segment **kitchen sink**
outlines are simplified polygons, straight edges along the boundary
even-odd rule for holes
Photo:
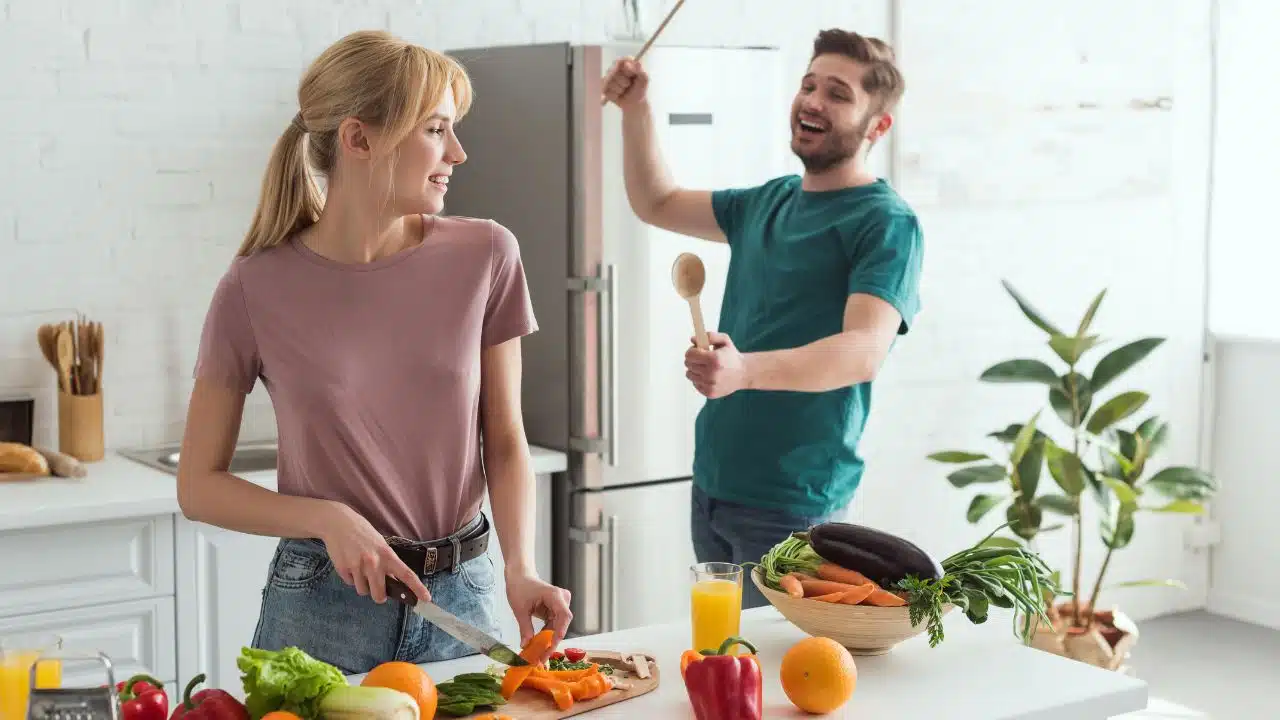
[[[228,471],[235,474],[277,470],[278,447],[275,442],[267,443],[247,443],[239,445],[235,448]],[[180,457],[181,443],[176,443],[157,447],[122,450],[121,455],[149,467],[176,475]]]

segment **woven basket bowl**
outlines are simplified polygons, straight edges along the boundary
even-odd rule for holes
[[[854,655],[879,655],[887,653],[896,645],[926,631],[926,623],[922,622],[916,627],[911,624],[907,607],[885,607],[837,604],[804,598],[794,598],[787,594],[769,588],[763,581],[763,571],[758,567],[752,569],[751,576],[753,583],[777,610],[791,623],[810,635],[831,638],[847,648]],[[944,615],[955,607],[949,604],[943,607]]]

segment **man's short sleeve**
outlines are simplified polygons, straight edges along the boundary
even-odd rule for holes
[[[251,324],[238,266],[234,263],[223,276],[216,287],[203,326],[194,373],[194,377],[211,380],[225,387],[237,390],[245,394],[251,392],[262,369],[258,348]]]
[[[852,238],[852,267],[848,282],[848,294],[863,293],[878,297],[893,306],[901,316],[899,334],[906,334],[920,308],[919,288],[923,257],[923,238],[918,218],[910,211],[892,210],[881,214],[868,228]]]
[[[535,332],[538,328],[517,240],[513,233],[503,225],[491,222],[492,257],[491,288],[484,316],[482,335],[482,347],[489,347]]]

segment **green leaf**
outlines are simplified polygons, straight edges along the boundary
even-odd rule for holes
[[[939,462],[948,463],[964,463],[982,460],[989,459],[989,456],[985,454],[962,451],[939,451],[928,456],[929,459]]]
[[[1007,548],[1019,548],[1023,547],[1021,543],[1015,539],[999,536],[992,536],[978,544],[978,547]]]
[[[1005,467],[994,464],[974,466],[959,469],[946,476],[954,487],[961,488],[977,483],[992,483],[1004,480],[1007,476]]]
[[[1040,383],[1051,386],[1056,385],[1059,381],[1057,373],[1047,364],[1039,360],[1031,359],[1014,359],[998,363],[988,368],[981,374],[980,380],[993,383]]]
[[[1083,464],[1079,457],[1055,444],[1046,444],[1046,453],[1048,465],[1051,474],[1058,486],[1070,496],[1079,496],[1085,488],[1085,480]]]
[[[1077,336],[1055,335],[1049,339],[1049,346],[1062,360],[1070,365],[1075,365],[1088,350],[1097,345],[1100,340],[1099,336]]]
[[[1002,496],[983,494],[977,494],[973,498],[966,514],[967,520],[971,523],[977,523],[992,509],[1005,500],[1008,496]]]
[[[1146,439],[1148,446],[1148,457],[1155,455],[1164,445],[1168,438],[1169,424],[1154,416],[1144,421],[1138,427],[1136,433]]]
[[[1108,446],[1102,446],[1100,454],[1102,458],[1102,468],[1104,473],[1113,477],[1118,477],[1122,478],[1127,477],[1132,473],[1133,467],[1132,463],[1124,455],[1122,451]]]
[[[1110,497],[1105,485],[1100,478],[1100,474],[1085,466],[1083,470],[1087,486],[1089,487],[1098,503],[1104,506],[1109,502]],[[1106,474],[1104,470],[1103,475]]]
[[[1042,330],[1051,335],[1059,335],[1063,334],[1061,331],[1044,319],[1042,315],[1015,290],[1011,283],[1006,280],[1002,280],[1002,284],[1006,290],[1014,300],[1027,318],[1034,324]]]
[[[1127,508],[1130,512],[1137,507],[1137,502],[1139,494],[1136,490],[1121,480],[1111,477],[1104,477],[1103,481],[1107,486],[1116,496],[1120,503],[1122,509]]]
[[[1174,579],[1145,579],[1147,580],[1129,581],[1108,585],[1104,589],[1119,589],[1133,587],[1172,587],[1187,590],[1187,586],[1181,581]]]
[[[1075,515],[1076,511],[1075,503],[1072,498],[1062,495],[1045,495],[1038,497],[1035,501],[1036,505],[1045,510],[1064,516],[1071,517]]]
[[[1050,387],[1049,392],[1049,400],[1050,404],[1061,420],[1070,427],[1077,427],[1087,416],[1088,412],[1092,405],[1093,396],[1091,387],[1087,377],[1078,373],[1068,373],[1060,378],[1060,387]],[[1071,396],[1072,390],[1076,395],[1079,413],[1077,421],[1073,421],[1072,413]]]
[[[1015,442],[1018,434],[1025,426],[1021,423],[1013,423],[1002,429],[987,434],[987,437],[993,438],[1003,443],[1010,444]],[[1047,436],[1037,428],[1034,432],[1035,440],[1044,440]]]
[[[1080,321],[1077,331],[1077,335],[1084,335],[1089,328],[1107,291],[1103,289],[1096,296]]]
[[[1132,510],[1126,510],[1123,505],[1116,514],[1114,523],[1103,522],[1103,541],[1106,546],[1115,550],[1121,549],[1130,544],[1135,530],[1134,515]]]
[[[1030,499],[1034,497],[1038,488],[1038,484],[1044,462],[1044,444],[1040,442],[1032,442],[1016,465],[1017,482],[1016,486],[1023,497]]]
[[[1032,417],[1029,422],[1020,429],[1015,439],[1013,448],[1010,456],[1010,460],[1014,465],[1018,464],[1031,445],[1037,429],[1036,426],[1040,412],[1038,410]]]
[[[1142,509],[1152,512],[1194,514],[1203,514],[1206,509],[1202,504],[1187,500],[1174,500],[1164,505],[1148,507]]]
[[[1097,409],[1090,418],[1086,426],[1086,430],[1091,433],[1097,435],[1115,423],[1133,414],[1143,406],[1150,397],[1147,393],[1139,391],[1129,391],[1113,397]]]
[[[1038,533],[1042,520],[1042,512],[1037,506],[1025,500],[1019,499],[1010,505],[1006,511],[1006,517],[1010,525],[1010,529],[1020,537],[1030,540]]]
[[[1102,358],[1096,365],[1091,379],[1094,390],[1100,390],[1142,360],[1157,347],[1164,342],[1164,338],[1151,337],[1131,342],[1112,351]]]
[[[1182,466],[1174,466],[1163,469],[1147,480],[1143,485],[1172,500],[1186,500],[1197,502],[1209,499],[1217,490],[1214,480],[1210,474],[1199,469]]]

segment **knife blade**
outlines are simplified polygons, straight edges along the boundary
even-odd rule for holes
[[[511,666],[522,666],[530,664],[506,645],[483,631],[469,624],[430,601],[422,601],[405,585],[395,578],[387,577],[386,584],[388,596],[402,602],[421,617],[444,630],[453,637],[473,648],[496,662]]]

